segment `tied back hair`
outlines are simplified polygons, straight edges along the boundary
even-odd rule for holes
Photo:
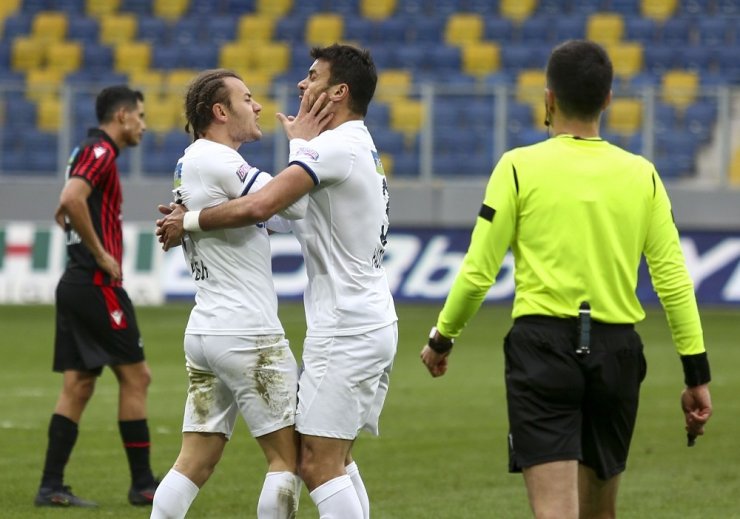
[[[231,106],[228,90],[224,82],[225,78],[231,77],[241,80],[239,75],[229,69],[212,69],[200,73],[190,84],[185,97],[185,111],[186,121],[185,130],[195,140],[202,137],[213,120],[213,106],[218,103],[225,104],[230,110]]]

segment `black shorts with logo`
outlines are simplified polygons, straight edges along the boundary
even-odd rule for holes
[[[606,324],[592,321],[590,354],[582,356],[576,355],[577,320],[538,316],[524,316],[516,319],[504,342],[508,412],[510,425],[509,444],[509,467],[511,472],[519,472],[523,468],[554,461],[577,460],[594,470],[599,478],[605,480],[624,471],[637,413],[640,385],[646,374],[646,366],[641,339],[631,324]]]
[[[56,331],[53,370],[60,372],[67,370],[89,371],[100,374],[104,366],[136,363],[144,360],[143,348],[133,306],[125,290],[121,287],[101,286],[60,282],[56,290]]]

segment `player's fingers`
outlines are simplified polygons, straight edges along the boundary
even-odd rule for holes
[[[327,95],[325,92],[322,92],[316,100],[311,106],[310,113],[313,115],[320,113],[324,107],[324,105]]]
[[[290,120],[285,114],[278,112],[277,114],[276,112],[276,117],[280,123],[284,125],[291,121]]]
[[[174,209],[175,204],[172,203],[168,206],[161,204],[159,204],[157,208],[160,213],[164,215],[169,215]]]

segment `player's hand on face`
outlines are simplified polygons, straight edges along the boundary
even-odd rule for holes
[[[289,139],[298,138],[309,140],[320,134],[327,126],[334,116],[334,103],[328,100],[327,94],[323,93],[313,102],[308,93],[303,94],[298,114],[294,117],[278,113],[276,116],[281,123]]]
[[[108,253],[104,251],[101,255],[95,257],[96,262],[100,269],[107,273],[113,281],[121,281],[121,271],[120,266],[113,256]]]
[[[442,354],[440,354],[431,349],[428,345],[424,345],[420,355],[422,361],[432,376],[437,377],[444,375],[447,372],[449,352]]]
[[[156,220],[156,224],[157,228],[155,232],[158,237],[159,242],[163,244],[162,247],[165,252],[173,247],[180,245],[181,240],[185,232],[183,226],[183,218],[187,208],[178,204],[170,204],[175,207],[159,206],[159,211],[166,215],[164,218]],[[170,210],[169,215],[162,210]]]

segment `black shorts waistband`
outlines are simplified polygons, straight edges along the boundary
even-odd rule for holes
[[[561,318],[543,315],[527,315],[518,317],[514,319],[514,324],[533,325],[552,327],[564,330],[577,330],[578,322],[578,317],[566,318]],[[616,332],[621,331],[630,331],[634,330],[634,323],[606,323],[591,319],[591,326],[594,331]]]

